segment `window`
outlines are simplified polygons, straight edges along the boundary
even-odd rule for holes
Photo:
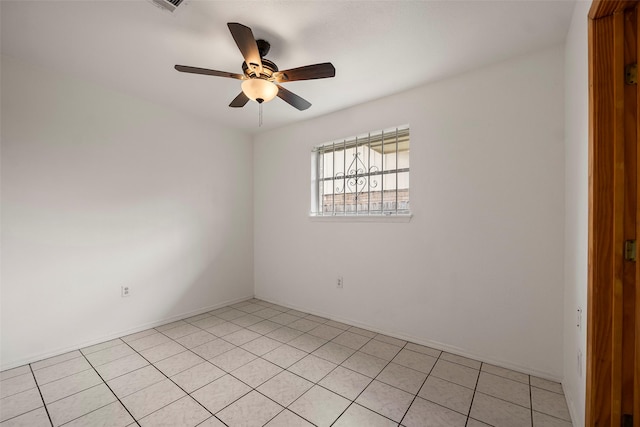
[[[404,215],[410,214],[409,194],[409,152],[410,137],[409,126],[406,125],[328,143],[315,147],[312,152],[312,216],[337,216]]]

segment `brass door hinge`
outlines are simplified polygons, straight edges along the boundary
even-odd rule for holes
[[[635,64],[630,64],[625,66],[625,82],[628,86],[629,85],[637,84],[638,79],[637,74],[637,63],[633,63]]]
[[[624,259],[627,261],[636,261],[636,240],[626,240],[624,244]]]

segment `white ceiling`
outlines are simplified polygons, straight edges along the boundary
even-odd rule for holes
[[[329,113],[514,56],[561,43],[566,36],[574,4],[572,0],[548,1],[480,1],[210,1],[188,0],[172,14],[159,9],[148,0],[114,1],[13,1],[1,0],[1,53],[74,76],[226,125],[253,133]],[[242,58],[226,26],[226,22],[239,22],[252,28],[255,36],[271,42],[269,57],[281,70],[330,60],[336,68],[336,78],[287,83],[285,87],[313,103],[311,109],[300,112],[277,98],[264,105],[264,125],[258,129],[258,106],[252,101],[242,109],[232,109],[227,106],[240,91],[240,80],[179,73],[172,68],[177,64],[241,73]]]

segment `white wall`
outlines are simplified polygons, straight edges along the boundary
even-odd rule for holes
[[[255,288],[257,296],[335,318],[555,379],[562,379],[564,204],[564,117],[563,46],[559,46],[332,114],[255,136],[254,154],[254,216]],[[405,123],[411,124],[411,204],[414,217],[410,223],[372,223],[312,222],[308,217],[310,194],[310,153],[312,145]],[[344,290],[335,289],[336,276],[344,275]]]
[[[2,56],[2,268],[1,363],[2,369],[200,310],[253,295],[252,146],[249,137],[95,85],[25,65],[9,57]],[[131,297],[120,298],[120,285],[131,286]]]
[[[577,1],[565,46],[565,195],[565,263],[564,376],[563,383],[574,425],[584,426],[586,379],[586,346],[588,230],[588,33],[587,16],[590,5],[588,1]],[[577,329],[577,310],[582,307],[582,327]],[[578,352],[582,354],[580,364],[578,360]]]

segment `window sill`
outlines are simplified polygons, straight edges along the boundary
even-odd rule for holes
[[[406,223],[410,222],[413,215],[411,214],[375,215],[319,215],[309,214],[309,220],[313,222],[370,222],[393,223]]]

